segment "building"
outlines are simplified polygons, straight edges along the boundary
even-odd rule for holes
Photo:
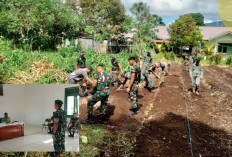
[[[203,36],[203,40],[209,45],[211,45],[215,43],[216,45],[214,52],[221,52],[226,55],[232,55],[232,32],[226,27],[200,27],[201,32]],[[168,27],[166,26],[158,26],[157,29],[158,29],[156,43],[159,43],[168,42],[169,38],[169,34],[167,30]]]

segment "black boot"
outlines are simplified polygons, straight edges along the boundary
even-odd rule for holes
[[[154,93],[156,91],[152,88],[148,87],[147,90],[152,93]]]
[[[81,124],[93,124],[92,115],[88,115],[88,118],[85,120],[81,121]]]
[[[104,124],[106,120],[105,115],[106,114],[101,114],[99,121],[100,124]]]
[[[130,108],[129,114],[133,115],[137,115],[138,113],[138,108],[132,108],[131,110]]]

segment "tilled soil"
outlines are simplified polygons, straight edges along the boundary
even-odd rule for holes
[[[139,114],[136,116],[129,115],[128,112],[131,106],[128,100],[128,94],[124,91],[116,92],[116,88],[111,88],[111,94],[109,99],[108,112],[109,119],[107,124],[100,126],[112,132],[115,136],[123,134],[130,138],[133,146],[132,156],[171,157],[179,157],[192,156],[190,149],[189,135],[191,135],[193,156],[214,156],[223,157],[232,156],[232,150],[231,146],[232,140],[232,123],[232,102],[232,68],[224,68],[213,66],[208,66],[204,67],[205,77],[200,88],[200,96],[191,93],[190,79],[188,74],[181,65],[174,63],[169,71],[172,75],[166,77],[164,85],[160,88],[156,89],[156,93],[150,93],[143,89],[142,83],[139,92],[139,101],[141,108]],[[123,156],[123,142],[119,145],[108,145],[107,152],[103,153],[112,156]],[[80,104],[80,120],[86,118],[86,99],[81,99]],[[99,112],[96,106],[95,116],[97,120]],[[154,86],[157,86],[157,80],[154,78]],[[187,112],[189,115],[189,120],[190,128],[188,125]],[[118,137],[112,140],[116,140],[120,137]]]

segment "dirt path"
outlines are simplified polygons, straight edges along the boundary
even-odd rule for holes
[[[113,156],[122,156],[124,148],[123,145],[119,139],[122,134],[129,138],[133,148],[133,156],[159,156],[164,157],[187,156],[191,156],[190,149],[188,128],[186,114],[186,105],[184,101],[183,87],[185,91],[189,110],[189,112],[193,151],[193,156],[228,156],[232,155],[232,150],[230,146],[232,142],[231,113],[232,106],[231,105],[232,100],[231,96],[232,90],[232,78],[226,78],[232,75],[229,69],[223,69],[216,67],[204,67],[206,76],[200,89],[201,96],[197,96],[193,94],[188,90],[190,87],[190,79],[188,75],[179,64],[173,63],[171,71],[172,75],[165,78],[165,84],[154,93],[149,93],[141,87],[139,93],[139,102],[141,105],[141,110],[137,116],[132,116],[127,113],[130,107],[130,102],[127,101],[128,95],[123,91],[117,93],[115,88],[111,88],[111,94],[109,102],[108,111],[109,120],[107,125],[101,126],[107,129],[115,135],[115,143],[109,146],[107,154]],[[86,110],[86,100],[82,100],[80,103],[80,119],[84,119]],[[217,79],[216,75],[220,72],[221,79]],[[99,111],[96,110],[94,115],[98,115]],[[181,76],[184,81],[181,84]],[[155,86],[157,85],[157,81],[155,79]],[[218,73],[214,71],[219,71]]]

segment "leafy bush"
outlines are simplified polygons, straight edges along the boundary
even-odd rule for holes
[[[203,55],[199,53],[198,54],[197,56],[201,61],[204,60],[204,55]]]
[[[165,51],[164,56],[167,60],[171,60],[175,61],[176,60],[176,56],[174,52],[173,51],[171,52],[166,52]]]
[[[226,60],[226,64],[228,65],[232,65],[232,55],[230,56],[228,56]]]
[[[214,64],[217,65],[221,63],[222,61],[223,54],[221,53],[217,53],[215,54],[214,54],[209,57],[210,63],[210,64]]]

